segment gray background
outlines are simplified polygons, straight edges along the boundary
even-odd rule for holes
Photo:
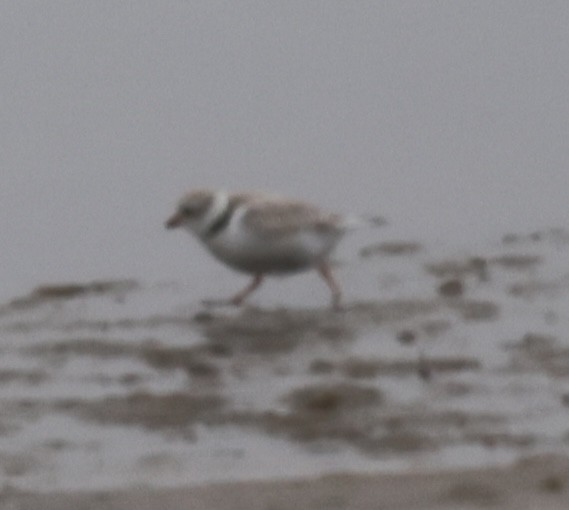
[[[391,219],[391,236],[421,238],[458,247],[510,231],[567,224],[569,189],[569,3],[565,1],[328,1],[42,1],[0,1],[0,52],[1,148],[0,223],[2,299],[20,293],[41,282],[129,276],[151,281],[178,277],[197,282],[218,271],[218,266],[184,238],[163,233],[163,223],[181,192],[194,186],[267,189],[306,198],[341,212],[378,212]]]

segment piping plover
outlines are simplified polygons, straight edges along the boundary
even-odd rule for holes
[[[183,196],[179,202],[176,211],[166,222],[167,229],[183,227],[197,237],[217,259],[235,270],[250,274],[254,277],[249,285],[229,299],[221,301],[207,301],[206,304],[226,304],[241,305],[248,296],[262,284],[265,275],[286,275],[315,268],[327,284],[332,294],[332,305],[339,309],[341,298],[341,290],[333,275],[329,261],[329,256],[345,232],[355,225],[355,220],[325,212],[310,204],[263,193],[231,193],[201,189],[192,191]]]

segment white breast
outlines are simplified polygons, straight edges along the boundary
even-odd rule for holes
[[[241,206],[236,209],[227,228],[206,242],[209,249],[217,258],[235,269],[247,272],[285,273],[304,270],[311,267],[319,261],[327,257],[340,238],[340,234],[328,232],[320,232],[312,230],[300,230],[290,234],[278,236],[261,236],[243,223],[243,218],[247,210],[247,206]]]

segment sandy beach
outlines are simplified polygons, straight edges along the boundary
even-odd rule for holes
[[[346,509],[567,508],[569,465],[567,318],[564,313],[569,295],[569,279],[563,273],[569,239],[565,230],[553,228],[538,232],[507,234],[475,252],[454,254],[405,239],[362,246],[358,260],[338,267],[364,299],[351,301],[341,313],[324,306],[263,306],[254,303],[241,309],[212,309],[187,302],[192,290],[179,285],[117,280],[42,285],[0,307],[0,330],[2,334],[0,467],[3,480],[1,509],[182,509]]]
[[[142,488],[114,491],[57,493],[53,494],[29,494],[7,491],[0,495],[0,508],[16,510],[81,510],[94,509],[135,510],[153,510],[159,508],[166,510],[286,510],[296,508],[320,510],[334,509],[343,510],[411,510],[415,509],[428,510],[489,508],[503,510],[565,510],[569,504],[569,458],[545,457],[524,460],[512,466],[499,468],[399,475],[339,475],[295,480],[215,484],[201,487],[154,490]]]

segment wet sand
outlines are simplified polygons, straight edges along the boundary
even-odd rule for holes
[[[362,248],[358,262],[338,268],[358,292],[341,313],[324,306],[287,303],[288,296],[278,297],[279,306],[266,305],[261,299],[241,309],[203,308],[189,288],[124,280],[45,285],[0,307],[0,398],[3,410],[0,420],[0,509],[69,508],[242,508],[278,510],[288,508],[567,508],[569,460],[569,318],[568,235],[554,229],[537,233],[509,235],[478,250],[449,255],[412,241],[396,240]],[[313,282],[299,281],[313,299]]]
[[[420,474],[390,475],[368,475],[340,474],[314,478],[280,481],[225,483],[190,488],[164,489],[135,488],[127,490],[93,492],[89,493],[76,492],[49,494],[29,494],[6,491],[0,495],[0,508],[24,510],[78,510],[95,509],[136,510],[260,510],[284,510],[295,508],[322,510],[375,510],[379,509],[402,510],[428,510],[490,508],[504,510],[564,510],[569,507],[569,459],[557,457],[525,459],[509,467]]]

